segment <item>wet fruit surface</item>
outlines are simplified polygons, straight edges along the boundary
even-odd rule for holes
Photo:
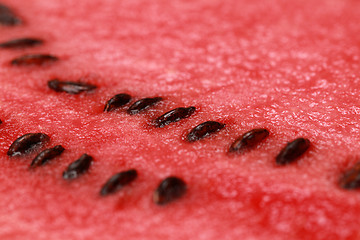
[[[358,190],[343,190],[338,183],[342,175],[359,161],[360,142],[359,97],[359,41],[359,1],[352,0],[286,1],[204,0],[188,1],[100,0],[88,1],[52,0],[47,1],[3,0],[23,20],[23,24],[12,26],[0,26],[0,42],[30,36],[43,39],[46,44],[28,49],[0,49],[0,119],[0,161],[0,239],[143,239],[145,234],[148,239],[255,239],[259,240],[278,239],[359,239],[358,219],[360,196]],[[43,132],[51,136],[50,147],[60,144],[66,149],[62,155],[46,166],[29,171],[29,165],[38,152],[19,158],[11,158],[5,153],[17,137],[30,132]],[[117,93],[131,93],[135,101],[145,97],[161,96],[165,100],[140,114],[129,115],[126,111],[132,102],[116,113],[103,113],[104,104]],[[166,176],[181,176],[187,183],[187,193],[178,200],[160,207],[152,201],[153,191]],[[268,129],[271,135],[257,147],[243,154],[227,155],[230,144],[242,133],[259,127]],[[302,136],[311,140],[311,148],[294,163],[279,167],[274,163],[277,155],[287,142]],[[134,167],[140,174],[133,184],[108,197],[98,196],[102,185],[114,174]],[[95,91],[75,95],[55,92],[48,88],[47,81],[55,78],[90,83],[97,86]],[[191,144],[182,138],[196,125],[211,120],[222,122],[227,126],[212,137]],[[88,172],[73,181],[65,181],[62,177],[63,170],[85,152],[95,158]],[[161,128],[152,125],[154,120],[172,108],[195,106],[197,111],[188,118]],[[8,63],[17,57],[35,53],[51,54],[60,58],[52,64],[24,66],[12,66]]]

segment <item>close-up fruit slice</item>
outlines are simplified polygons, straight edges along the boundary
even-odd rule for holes
[[[0,240],[122,239],[223,240],[284,240],[295,239],[358,240],[360,236],[358,216],[360,212],[360,117],[360,2],[356,0],[152,0],[56,0],[18,1],[0,0]]]

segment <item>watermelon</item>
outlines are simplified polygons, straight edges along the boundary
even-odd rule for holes
[[[0,239],[171,239],[175,240],[196,239],[260,239],[360,239],[358,215],[360,211],[359,174],[360,127],[359,112],[360,2],[355,0],[306,0],[298,1],[274,0],[268,1],[252,0],[172,0],[97,0],[89,1],[49,0],[45,1],[1,0],[0,11],[0,120],[0,217]]]

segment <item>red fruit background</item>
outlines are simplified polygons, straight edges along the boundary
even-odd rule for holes
[[[356,0],[225,0],[95,0],[91,1],[53,0],[1,0],[24,20],[24,24],[13,27],[0,26],[0,42],[22,37],[36,37],[46,40],[43,46],[18,50],[0,49],[0,138],[0,239],[150,239],[195,240],[276,239],[359,239],[360,192],[341,190],[337,184],[341,174],[359,160],[360,138],[360,87],[360,2]],[[27,168],[36,152],[24,157],[7,157],[6,152],[16,138],[28,132],[44,132],[51,137],[50,147],[61,143],[66,149],[63,155],[45,166],[32,170]],[[122,110],[103,114],[104,103],[114,95],[123,92],[130,93],[136,100],[146,97],[161,96],[166,100],[143,113],[131,116]],[[165,206],[158,206],[152,202],[152,193],[162,179],[171,175],[181,177],[188,185],[188,191],[184,197]],[[227,149],[233,140],[245,132],[258,127],[268,128],[271,135],[254,150],[236,156],[227,154]],[[275,165],[275,157],[287,142],[298,137],[308,137],[312,144],[308,152],[295,163],[281,167]],[[139,173],[138,179],[114,195],[104,198],[99,195],[100,188],[111,175],[135,167]],[[89,82],[98,86],[95,91],[78,95],[54,92],[47,87],[47,81],[53,78]],[[191,128],[207,120],[215,120],[226,124],[226,128],[212,137],[190,144],[182,139]],[[197,112],[189,118],[160,129],[151,126],[151,121],[165,112],[179,106],[196,106]],[[63,170],[83,153],[94,156],[94,162],[88,173],[71,182],[62,179]],[[9,61],[25,53],[43,53],[57,55],[61,61],[45,66],[10,66]]]

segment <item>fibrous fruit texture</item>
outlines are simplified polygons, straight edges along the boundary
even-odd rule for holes
[[[359,239],[360,194],[359,190],[360,110],[360,2],[356,0],[170,0],[79,0],[14,1],[0,0],[0,240],[114,239],[230,240],[307,239]]]

